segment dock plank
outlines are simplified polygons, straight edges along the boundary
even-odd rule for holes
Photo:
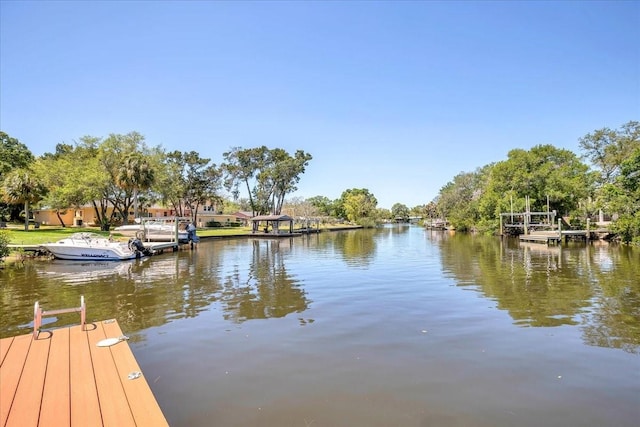
[[[131,413],[128,402],[124,393],[122,383],[112,357],[109,347],[98,347],[97,343],[106,338],[105,332],[102,326],[102,322],[98,322],[95,330],[88,334],[90,351],[94,366],[95,377],[102,416],[103,424],[109,426],[117,426],[122,427],[135,426],[135,422]]]
[[[0,396],[3,396],[0,400],[0,425],[5,427],[15,396],[15,395],[32,340],[31,335],[24,335],[12,338],[7,338],[0,340],[5,346],[4,342],[11,340],[10,349],[8,345],[8,351],[0,368]]]
[[[46,426],[61,425],[69,426],[71,422],[70,370],[70,331],[68,327],[51,331],[51,344],[42,398],[42,403],[40,411],[40,425]]]
[[[7,353],[8,353],[9,349],[11,346],[14,337],[10,337],[5,339],[0,340],[0,367],[1,367]]]
[[[13,404],[5,425],[7,427],[37,427],[38,423],[47,364],[51,340],[47,339],[38,339],[32,340],[24,365],[23,373],[15,393]]]
[[[109,347],[118,370],[120,378],[124,378],[123,385],[133,415],[137,425],[148,425],[160,427],[169,426],[157,402],[151,393],[145,393],[145,390],[150,389],[149,385],[144,375],[132,380],[128,379],[129,374],[133,372],[141,372],[140,368],[131,351],[130,347],[122,342]],[[106,337],[118,337],[123,335],[121,328],[116,322],[109,323],[103,322]]]
[[[81,326],[75,326],[70,328],[70,352],[69,357],[71,369],[69,377],[70,381],[71,409],[71,427],[92,426],[102,426],[102,419],[95,380],[93,364],[91,359],[87,335],[96,327],[94,324],[86,324],[88,331],[82,331]]]

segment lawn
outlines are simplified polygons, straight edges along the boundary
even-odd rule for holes
[[[9,244],[20,245],[38,245],[44,243],[57,241],[77,232],[93,232],[105,236],[109,236],[110,232],[101,231],[97,228],[93,227],[68,227],[50,226],[42,225],[37,229],[32,226],[26,232],[23,225],[7,224],[7,228],[0,231],[8,235]],[[251,227],[232,227],[230,228],[216,228],[198,229],[196,234],[200,237],[231,236],[242,236],[251,234]],[[346,228],[344,225],[329,225],[320,227],[326,230]],[[118,233],[112,232],[113,237],[120,240],[127,240],[129,238]]]
[[[76,227],[40,226],[39,230],[31,227],[28,231],[24,231],[24,227],[11,224],[4,231],[8,236],[9,244],[24,245],[36,245],[44,243],[57,241],[77,232],[93,232],[105,236],[109,236],[110,232],[101,231],[97,228],[89,227],[84,227],[80,228]],[[236,227],[234,228],[208,229],[201,229],[197,231],[197,235],[201,237],[214,236],[246,235],[251,233],[250,227]],[[118,239],[127,240],[128,238],[118,233],[112,232],[113,237]]]

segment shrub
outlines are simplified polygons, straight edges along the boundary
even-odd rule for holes
[[[374,228],[376,227],[376,223],[374,219],[370,218],[362,218],[357,221],[357,223],[360,225],[365,228]]]
[[[610,226],[612,232],[616,233],[624,243],[640,244],[640,212],[638,212],[633,215],[629,214],[622,215],[615,221]]]

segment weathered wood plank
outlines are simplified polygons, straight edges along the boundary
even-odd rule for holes
[[[101,322],[96,322],[97,328],[88,334],[90,351],[93,362],[95,376],[103,423],[106,426],[116,426],[120,427],[135,426],[135,422],[123,389],[122,380],[120,379],[109,347],[98,347],[96,343],[106,338],[105,332]]]
[[[0,426],[5,426],[13,403],[19,382],[29,351],[32,339],[31,335],[23,335],[11,339],[11,344],[8,348],[7,352],[0,370]],[[3,348],[5,340],[10,339],[3,339]]]
[[[40,415],[39,425],[44,426],[52,426],[56,425],[65,426],[71,425],[70,363],[70,332],[69,328],[63,328],[52,331],[51,344],[44,385]]]
[[[155,427],[168,426],[166,419],[152,393],[148,383],[143,374],[135,379],[128,379],[129,374],[133,372],[141,372],[140,368],[129,346],[122,342],[109,347],[118,370],[119,376],[123,381],[123,386],[137,426],[151,426]],[[107,337],[118,337],[124,334],[117,322],[108,323],[102,323]]]
[[[51,334],[46,332],[40,334],[40,338],[32,340],[24,365],[23,373],[18,384],[13,403],[5,425],[7,427],[37,427],[39,418],[43,388],[51,340]]]
[[[95,379],[89,348],[88,335],[96,328],[95,324],[86,324],[88,331],[82,331],[81,326],[75,326],[70,328],[70,368],[71,422],[71,427],[102,426],[102,419]]]

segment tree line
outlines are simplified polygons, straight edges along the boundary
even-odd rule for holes
[[[458,230],[475,230],[481,232],[495,232],[498,227],[500,213],[525,211],[527,203],[531,211],[544,212],[549,209],[568,219],[571,225],[582,226],[586,218],[592,218],[601,210],[614,217],[610,229],[623,241],[640,243],[640,122],[631,121],[616,129],[602,128],[586,135],[578,140],[583,153],[581,157],[570,151],[549,145],[537,145],[529,150],[515,149],[508,152],[507,159],[480,167],[472,172],[461,172],[442,188],[430,207],[430,215],[446,219]],[[585,164],[582,160],[588,160],[592,166]]]
[[[159,146],[150,147],[140,133],[132,132],[124,135],[112,134],[105,138],[86,136],[74,144],[58,143],[54,151],[35,158],[26,145],[0,131],[1,147],[0,180],[3,203],[0,207],[0,217],[6,221],[23,217],[27,230],[30,207],[36,205],[46,206],[56,212],[61,225],[65,227],[61,214],[68,209],[92,204],[96,218],[102,230],[108,230],[111,225],[126,222],[132,209],[136,218],[146,208],[156,203],[172,208],[179,217],[189,213],[194,221],[201,205],[210,204],[216,213],[221,213],[224,200],[221,189],[225,188],[238,199],[242,188],[248,192],[249,208],[254,214],[280,213],[286,196],[294,191],[312,156],[299,149],[292,155],[281,149],[270,149],[264,146],[248,149],[237,147],[224,154],[225,162],[218,166],[196,152],[166,151]]]
[[[441,188],[433,201],[410,208],[401,203],[394,204],[391,210],[378,208],[376,197],[366,188],[347,188],[335,201],[321,195],[305,199],[291,197],[313,156],[301,150],[291,154],[280,148],[271,149],[264,146],[249,148],[235,147],[223,153],[223,164],[217,165],[196,152],[166,151],[160,146],[150,147],[140,133],[112,134],[105,138],[85,136],[73,144],[57,144],[54,152],[35,158],[26,145],[2,132],[0,151],[0,219],[16,220],[35,203],[59,211],[91,203],[102,229],[126,220],[130,211],[136,216],[146,207],[158,202],[171,208],[181,217],[187,212],[195,214],[201,205],[210,204],[216,213],[230,213],[238,210],[249,211],[253,214],[281,214],[284,209],[298,216],[328,216],[371,227],[381,220],[407,219],[411,216],[447,220],[456,230],[495,233],[498,229],[500,212],[523,212],[527,206],[534,211],[554,210],[576,226],[601,210],[615,217],[610,229],[624,241],[640,243],[640,122],[630,121],[617,129],[602,128],[579,138],[582,156],[549,144],[509,151],[505,160],[482,166],[471,172],[461,172]]]

